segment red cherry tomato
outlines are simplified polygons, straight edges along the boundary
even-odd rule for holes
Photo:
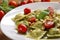
[[[53,28],[55,25],[56,24],[52,21],[48,20],[44,23],[44,27],[47,29]]]
[[[31,11],[31,9],[27,8],[24,9],[24,14],[29,14]]]
[[[22,24],[19,24],[18,27],[18,32],[21,33],[26,33],[27,32],[27,28],[26,25]]]
[[[28,3],[33,3],[33,0],[28,0],[27,4]]]
[[[19,6],[24,5],[27,3],[24,1],[22,2],[21,3],[20,1]]]
[[[5,13],[3,12],[5,11],[0,10],[0,20],[1,20]]]
[[[37,18],[33,17],[29,19],[29,22],[33,23],[34,21],[35,23],[36,19]]]
[[[9,4],[11,6],[17,7],[18,6],[17,2],[13,1],[10,1]]]
[[[49,12],[50,10],[49,16],[51,16],[52,17],[54,13],[54,9],[52,7],[48,7]]]
[[[53,11],[54,13],[54,9],[52,7],[48,7],[49,12],[50,11]]]
[[[41,2],[50,2],[50,0],[41,0]]]

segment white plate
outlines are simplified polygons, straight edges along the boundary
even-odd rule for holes
[[[17,33],[15,29],[15,25],[16,26],[12,20],[10,19],[12,18],[17,14],[23,12],[24,8],[29,8],[33,10],[40,9],[45,9],[50,6],[54,8],[55,9],[59,10],[60,8],[60,4],[56,2],[57,3],[51,3],[53,2],[47,3],[49,2],[44,3],[43,1],[43,3],[39,2],[37,3],[33,3],[24,5],[16,8],[6,14],[3,18],[1,22],[1,29],[4,34],[10,38],[14,40],[31,40],[28,38],[24,37],[24,35],[18,34]]]

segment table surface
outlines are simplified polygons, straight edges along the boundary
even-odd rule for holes
[[[0,28],[0,40],[13,40],[4,35],[2,31],[1,30]],[[52,0],[52,2],[60,2],[60,0]]]

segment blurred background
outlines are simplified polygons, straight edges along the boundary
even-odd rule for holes
[[[52,2],[60,2],[60,0],[49,0]],[[22,0],[14,0],[14,1],[18,2]],[[36,1],[42,1],[40,0],[33,0]],[[0,0],[0,4],[1,2],[3,0]],[[11,1],[12,1],[12,0],[8,0]],[[26,1],[28,0],[24,0]]]

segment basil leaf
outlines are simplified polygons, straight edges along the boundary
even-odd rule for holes
[[[37,19],[41,20],[39,19],[45,19],[43,18],[49,14],[49,12],[43,11],[42,12],[41,11],[39,15],[36,15]]]
[[[49,12],[49,10],[47,9],[43,11]]]
[[[8,0],[2,0],[2,4],[1,5],[5,7],[9,6],[8,5]]]
[[[0,9],[6,12],[7,12],[13,9],[14,7],[8,5],[8,0],[2,0],[2,4],[0,4]]]

